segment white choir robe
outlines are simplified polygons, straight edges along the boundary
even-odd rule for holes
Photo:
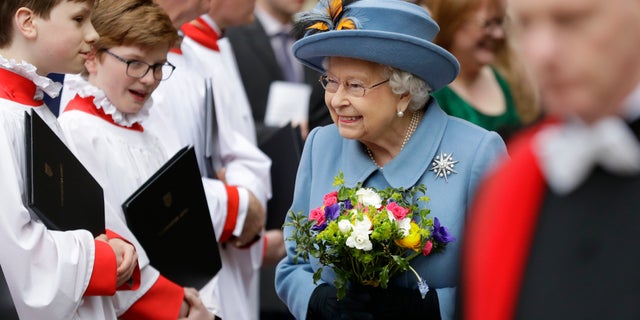
[[[25,121],[24,112],[31,110],[39,114],[64,142],[62,133],[53,114],[46,106],[33,107],[0,98],[0,264],[4,272],[17,310],[21,319],[116,319],[116,312],[109,296],[95,296],[83,297],[92,274],[95,252],[95,239],[89,231],[79,230],[63,232],[47,230],[42,223],[32,220],[26,204],[25,168]],[[105,207],[109,217],[109,207]]]
[[[266,201],[271,197],[270,174],[270,159],[259,150],[255,144],[255,130],[252,118],[243,117],[245,113],[235,101],[234,91],[216,87],[216,83],[221,84],[230,82],[224,76],[210,72],[203,65],[191,39],[186,37],[181,45],[182,53],[169,52],[168,61],[177,66],[171,78],[162,82],[153,94],[154,104],[150,111],[150,117],[142,123],[146,129],[156,133],[171,153],[186,145],[194,145],[201,173],[205,175],[207,165],[212,163],[215,169],[226,168],[226,181],[228,185],[240,186],[240,208],[233,233],[236,237],[241,233],[246,215],[247,199],[241,190],[246,189],[252,192],[266,208]],[[215,278],[200,291],[203,303],[223,319],[258,319],[259,307],[258,287],[259,283],[259,271],[262,261],[263,239],[246,249],[239,249],[231,245],[221,246],[222,269]],[[224,184],[220,180],[205,178],[203,182],[216,235],[220,239],[227,216],[227,195]],[[213,78],[218,137],[214,143],[214,150],[211,162],[207,160],[204,152],[206,123],[205,94],[204,82],[206,77]],[[253,135],[253,141],[248,139],[247,135]],[[252,129],[241,133],[242,129]]]
[[[135,291],[117,293],[113,301],[119,316],[126,312],[131,306],[147,293],[156,282],[159,276],[159,272],[151,266],[144,249],[126,226],[126,219],[120,205],[158,169],[168,160],[167,152],[156,137],[146,132],[135,131],[119,127],[98,117],[79,110],[67,110],[65,104],[65,110],[58,118],[60,124],[69,143],[77,156],[89,171],[103,187],[106,202],[117,208],[115,218],[107,221],[107,227],[126,237],[134,244],[139,255],[139,263],[141,270],[141,284],[139,289]],[[105,110],[118,112],[105,96],[103,91],[91,85],[80,77],[76,75],[65,78],[66,92],[76,94],[83,98],[91,96],[98,96]]]

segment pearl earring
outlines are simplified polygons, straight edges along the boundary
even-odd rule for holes
[[[402,118],[404,116],[404,112],[402,111],[398,111],[397,113],[397,117],[400,118]]]

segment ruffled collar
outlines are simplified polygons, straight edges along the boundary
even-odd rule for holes
[[[116,108],[106,96],[103,90],[96,87],[91,84],[79,75],[72,75],[74,76],[69,76],[65,82],[65,90],[68,88],[72,92],[76,92],[81,98],[94,97],[93,102],[97,109],[102,109],[105,114],[111,116],[114,122],[119,125],[126,127],[130,127],[137,123],[142,123],[149,115],[149,110],[153,102],[151,97],[145,102],[141,110],[136,113],[123,113]]]
[[[32,81],[36,86],[35,94],[33,98],[36,100],[42,100],[45,93],[52,98],[56,98],[60,93],[62,86],[62,84],[44,76],[37,74],[35,66],[24,61],[19,63],[13,59],[7,59],[0,55],[0,67],[18,74]]]

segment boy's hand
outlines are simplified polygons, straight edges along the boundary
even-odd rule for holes
[[[117,266],[117,287],[119,287],[128,281],[132,276],[137,266],[138,260],[138,256],[134,246],[120,239],[115,238],[113,239],[109,239],[108,242],[111,246],[114,251],[116,256]]]
[[[212,320],[215,318],[214,314],[207,310],[199,297],[198,291],[192,288],[184,288],[184,298],[186,303],[189,307],[188,311],[186,316],[182,314],[182,309],[179,320]]]

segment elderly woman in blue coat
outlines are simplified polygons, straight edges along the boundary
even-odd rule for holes
[[[425,204],[455,238],[461,239],[466,214],[475,193],[478,183],[493,165],[507,153],[504,143],[497,134],[460,119],[447,116],[429,94],[451,82],[457,76],[459,65],[452,55],[431,42],[439,28],[423,8],[403,1],[390,0],[330,1],[322,0],[312,11],[302,14],[297,24],[306,33],[293,47],[294,55],[304,64],[323,73],[320,80],[325,89],[325,101],[335,124],[313,130],[307,138],[298,171],[291,211],[306,212],[321,205],[324,195],[334,190],[333,180],[340,172],[344,173],[345,186],[354,187],[359,181],[366,187],[382,189],[387,187],[404,188],[425,184],[430,201]],[[324,266],[321,279],[314,284],[313,273],[321,266],[317,259],[293,261],[296,254],[294,241],[286,240],[287,256],[278,264],[275,279],[277,293],[297,319],[369,319],[404,316],[417,316],[421,318],[451,319],[453,315],[459,257],[459,241],[448,244],[444,252],[411,260],[411,266],[424,277],[431,289],[423,299],[418,292],[416,278],[410,271],[401,273],[390,280],[388,289],[377,289],[375,295],[359,295],[349,291],[344,299],[336,299],[335,274],[330,267]],[[285,238],[289,238],[294,230],[288,226],[284,228]]]

